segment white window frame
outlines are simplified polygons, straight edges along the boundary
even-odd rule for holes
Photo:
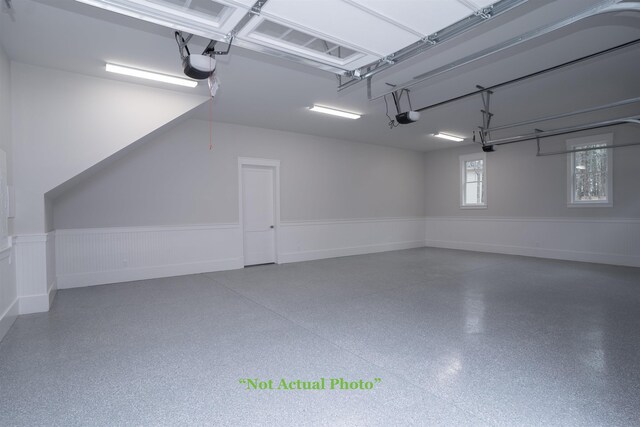
[[[488,204],[487,183],[487,168],[486,153],[482,152],[483,153],[476,153],[459,156],[460,182],[460,209],[486,209]],[[465,162],[474,161],[477,160],[483,160],[483,172],[482,189],[484,197],[484,203],[476,204],[469,204],[465,203],[466,185],[466,177]]]
[[[580,207],[613,207],[613,154],[610,150],[607,154],[607,200],[599,201],[580,201],[574,199],[574,177],[575,153],[568,153],[567,158],[567,206],[571,208]],[[566,140],[567,150],[574,150],[578,147],[590,145],[600,144],[609,146],[613,145],[613,133],[605,134],[570,139]]]

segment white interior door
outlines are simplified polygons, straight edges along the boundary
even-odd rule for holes
[[[244,266],[275,262],[275,219],[274,168],[268,167],[242,165],[242,180],[243,186],[242,191],[244,243]]]

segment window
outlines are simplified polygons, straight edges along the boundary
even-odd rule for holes
[[[486,197],[486,155],[483,153],[460,156],[461,186],[461,208],[486,208],[487,204]]]
[[[308,49],[322,54],[344,59],[350,58],[358,53],[354,50],[305,33],[265,19],[257,27],[254,31],[257,34],[265,36],[294,45],[299,48]]]
[[[152,0],[152,1],[161,5],[168,4],[178,6],[180,10],[193,11],[207,18],[214,18],[214,20],[219,21],[222,16],[228,11],[228,7],[225,6],[212,0],[192,0],[188,1],[184,0]]]
[[[570,207],[584,206],[593,207],[612,207],[612,159],[611,152],[605,148],[600,149],[596,147],[605,147],[613,144],[613,134],[607,134],[589,137],[572,139],[567,141],[567,150],[579,150],[568,155],[568,202]]]

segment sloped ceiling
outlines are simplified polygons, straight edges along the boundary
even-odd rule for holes
[[[394,146],[423,151],[451,146],[455,143],[437,141],[431,135],[440,130],[469,137],[481,122],[480,111],[482,105],[480,98],[472,98],[427,112],[418,123],[389,129],[384,99],[368,100],[366,86],[362,83],[338,94],[336,76],[330,73],[262,54],[234,47],[228,57],[218,57],[218,72],[223,84],[213,103],[212,120],[306,133],[340,139]],[[107,75],[103,69],[106,61],[177,75],[181,74],[180,61],[171,29],[105,11],[71,0],[14,0],[14,20],[4,13],[0,17],[0,39],[12,60],[102,77],[134,81],[130,78]],[[640,18],[625,13],[592,19],[514,49],[506,51],[412,88],[412,105],[416,108],[472,91],[477,84],[487,86],[625,42],[640,38]],[[592,106],[640,95],[638,48],[629,49],[496,91],[492,102],[496,125]],[[594,4],[599,0],[540,0],[526,5],[486,23],[485,27],[470,32],[454,42],[448,43],[376,77],[373,84],[394,84],[514,35],[567,16]],[[309,112],[308,107],[315,103],[365,114],[360,120],[342,120]],[[604,112],[599,116],[615,116],[639,111],[636,104],[629,109]],[[208,121],[211,117],[209,107],[204,105],[194,116]],[[370,5],[382,7],[388,2],[372,1]],[[201,85],[195,91],[204,94],[207,90]],[[393,106],[389,105],[390,116],[395,114]]]

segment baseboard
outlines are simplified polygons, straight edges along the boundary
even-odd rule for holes
[[[57,283],[55,280],[49,285],[48,289],[49,301],[49,307],[51,307],[55,298],[57,294]]]
[[[229,258],[203,262],[188,263],[147,267],[132,269],[92,272],[76,274],[62,275],[58,275],[57,280],[57,289],[64,289],[107,284],[176,276],[194,274],[243,268],[243,263],[241,258]]]
[[[19,301],[17,297],[6,310],[0,316],[0,341],[1,341],[15,321],[19,313]]]
[[[430,247],[472,251],[524,256],[551,259],[594,263],[598,263],[633,267],[640,267],[640,257],[629,256],[610,254],[541,248],[504,245],[470,242],[451,241],[425,240],[425,246]]]
[[[322,250],[302,251],[298,252],[280,253],[278,256],[278,263],[287,263],[323,259],[347,256],[357,255],[415,248],[424,247],[424,241],[412,241],[408,242],[399,242],[358,246],[353,247],[335,248]]]
[[[424,222],[426,218],[424,217],[376,217],[372,218],[360,218],[338,219],[312,220],[280,221],[280,227],[298,227],[321,226],[325,226],[349,224],[395,223],[416,222]]]
[[[48,312],[50,305],[50,300],[51,298],[49,293],[45,294],[22,296],[19,299],[19,314],[22,315],[35,313]]]

